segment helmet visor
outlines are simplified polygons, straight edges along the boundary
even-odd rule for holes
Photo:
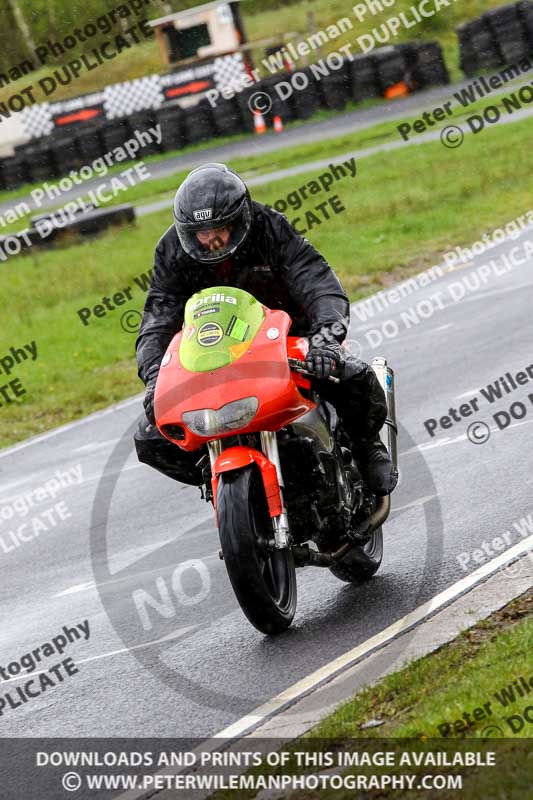
[[[179,239],[183,248],[188,255],[195,260],[204,263],[214,263],[222,261],[233,255],[243,243],[249,232],[252,220],[250,207],[249,203],[244,203],[235,219],[215,221],[196,224],[175,222]]]

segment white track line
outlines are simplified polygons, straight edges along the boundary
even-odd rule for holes
[[[365,656],[380,648],[411,628],[416,626],[440,609],[471,589],[507,563],[519,557],[533,548],[533,534],[477,570],[446,589],[382,631],[298,682],[236,722],[217,733],[213,738],[230,739],[238,738],[250,732],[264,722],[320,686],[351,667]]]
[[[198,627],[198,624],[181,628],[174,632],[158,639],[143,643],[99,654],[82,659],[74,660],[75,665],[85,664],[90,662],[128,653],[180,638]],[[37,670],[39,671],[28,672],[3,680],[2,683],[12,683],[28,677],[28,675],[35,676],[43,674],[48,672],[48,670]]]
[[[54,429],[45,433],[37,435],[11,447],[0,450],[0,458],[3,458],[25,448],[54,437],[69,430],[74,429],[88,422],[98,419],[116,411],[119,411],[129,406],[142,401],[143,395],[142,393],[101,410],[93,413],[85,417]]]

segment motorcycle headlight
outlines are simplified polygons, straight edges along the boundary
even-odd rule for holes
[[[252,421],[257,411],[259,403],[257,397],[249,397],[229,403],[217,410],[209,409],[203,409],[184,413],[182,418],[185,425],[195,434],[201,436],[212,436],[230,431],[244,428]]]

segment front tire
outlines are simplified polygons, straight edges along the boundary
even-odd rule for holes
[[[240,606],[251,624],[264,634],[279,634],[289,627],[294,617],[297,599],[296,572],[291,549],[272,549],[265,546],[264,541],[273,538],[272,524],[267,505],[262,480],[257,467],[251,466],[242,470],[221,474],[217,494],[217,513],[222,553],[230,581]]]

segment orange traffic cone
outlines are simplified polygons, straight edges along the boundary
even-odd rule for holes
[[[263,115],[260,113],[254,113],[254,118],[255,134],[264,134],[267,129],[265,121]]]
[[[399,97],[404,97],[409,95],[409,89],[407,83],[404,81],[402,81],[389,87],[385,92],[385,99],[395,99]]]
[[[273,120],[274,124],[274,129],[276,133],[280,133],[283,132],[284,128],[283,122],[281,116],[277,115],[279,116],[275,116]]]

